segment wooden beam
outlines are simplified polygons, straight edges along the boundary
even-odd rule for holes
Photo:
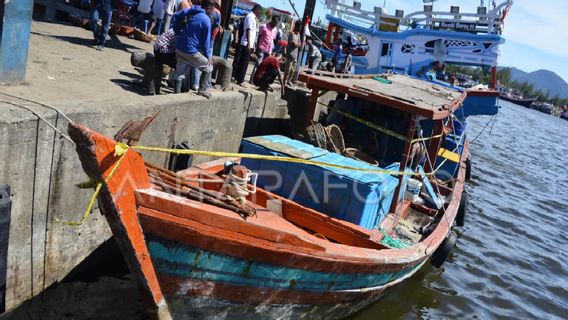
[[[414,138],[414,134],[416,130],[415,120],[415,116],[409,114],[408,117],[407,139],[402,156],[399,168],[399,172],[404,172],[408,164],[410,158],[410,154],[412,147],[412,139]],[[402,187],[402,183],[405,176],[399,174],[398,178],[399,182],[395,191],[392,204],[391,202],[390,212],[395,213],[399,204],[398,199],[399,199]]]
[[[434,138],[429,141],[428,148],[428,153],[427,151],[429,161],[426,162],[425,167],[425,172],[429,173],[433,171],[435,167],[435,162],[437,157],[441,142],[444,136],[438,138]],[[437,136],[443,134],[443,130],[444,126],[443,124],[443,120],[434,121],[434,125],[432,133],[432,136]]]

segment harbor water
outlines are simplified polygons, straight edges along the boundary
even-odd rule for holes
[[[373,305],[351,318],[352,320],[391,319],[446,319],[450,318],[481,319],[511,318],[518,319],[567,319],[568,309],[568,121],[506,102],[501,100],[502,107],[493,125],[486,126],[492,117],[480,116],[468,118],[468,138],[473,139],[486,127],[484,131],[470,147],[473,162],[472,179],[466,185],[469,201],[465,227],[456,229],[459,238],[450,259],[439,270],[428,264],[413,277]]]
[[[473,163],[472,180],[466,184],[470,202],[464,228],[456,228],[459,238],[453,253],[440,270],[427,264],[413,277],[391,291],[383,298],[366,309],[352,316],[349,320],[386,319],[487,319],[504,318],[527,319],[565,319],[568,314],[568,203],[568,121],[502,101],[502,107],[494,123],[489,116],[468,118],[468,138],[475,139],[470,149]],[[140,299],[132,276],[124,273],[121,278],[105,276],[90,282],[73,281],[61,284],[2,318],[12,319],[143,319]]]

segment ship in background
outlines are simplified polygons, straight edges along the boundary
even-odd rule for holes
[[[484,6],[483,0],[475,13],[460,12],[460,6],[451,6],[449,11],[434,11],[433,4],[425,4],[423,10],[404,15],[404,10],[396,10],[394,15],[389,15],[382,7],[375,7],[373,11],[367,11],[361,8],[361,2],[355,1],[350,5],[340,0],[326,0],[328,28],[324,42],[327,49],[322,49],[328,56],[332,55],[338,41],[352,42],[354,71],[358,74],[381,73],[389,71],[408,74],[412,76],[424,77],[430,69],[448,64],[479,66],[495,72],[499,53],[499,46],[505,42],[502,36],[504,22],[513,1],[508,0],[491,8]]]
[[[396,10],[392,16],[383,7],[374,7],[373,11],[364,10],[359,1],[349,2],[342,0],[326,0],[326,18],[329,23],[321,51],[324,56],[330,61],[334,56],[339,44],[343,44],[343,52],[352,54],[352,72],[356,74],[377,74],[386,73],[405,74],[466,92],[467,96],[462,105],[454,114],[453,125],[458,133],[466,130],[467,117],[473,115],[497,115],[499,108],[499,93],[496,89],[497,85],[497,65],[499,54],[499,46],[506,42],[502,36],[505,20],[512,5],[513,0],[507,0],[498,4],[493,0],[489,8],[481,1],[475,12],[463,12],[459,6],[450,6],[449,11],[434,10],[433,1],[425,1],[422,10],[405,14],[403,10]],[[491,72],[491,82],[488,87],[479,84],[470,88],[460,87],[455,79],[446,76],[446,65],[453,65],[480,67],[486,72]],[[462,134],[462,139],[458,140],[447,137],[443,144],[448,150],[457,149],[459,158],[467,138]],[[444,168],[450,172],[457,172],[457,163],[453,163],[450,168]]]

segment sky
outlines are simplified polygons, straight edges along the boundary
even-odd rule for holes
[[[501,46],[501,55],[499,61],[499,66],[513,66],[525,71],[530,72],[542,69],[547,69],[555,72],[568,83],[568,34],[566,30],[568,6],[568,0],[548,0],[544,1],[526,0],[515,0],[505,22],[503,35],[506,40],[505,44]],[[360,0],[363,9],[372,10],[374,6],[384,6],[391,13],[398,9],[403,9],[406,13],[422,10],[423,0]],[[460,12],[476,12],[476,8],[479,4],[480,0],[440,0],[434,3],[434,10],[441,8],[448,12],[451,5],[460,5]],[[287,0],[255,0],[265,7],[274,7],[292,11]],[[318,16],[324,19],[325,15],[324,0],[317,0],[314,22]],[[300,14],[303,14],[303,9],[305,5],[305,0],[292,0]],[[492,1],[486,0],[484,5],[488,6]],[[504,0],[496,0],[498,4]]]

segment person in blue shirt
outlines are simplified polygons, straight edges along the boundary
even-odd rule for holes
[[[211,73],[213,69],[210,61],[211,53],[211,20],[210,16],[214,9],[214,4],[213,0],[203,0],[201,6],[195,5],[190,8],[183,10],[173,15],[171,24],[172,28],[177,36],[176,47],[176,53],[177,67],[174,74],[174,79],[180,79],[181,76],[186,74],[190,67],[196,68],[202,72],[200,80],[198,94],[210,99],[211,94],[208,87],[211,77]]]
[[[94,38],[93,43],[99,51],[103,49],[106,40],[108,36],[108,32],[110,27],[112,15],[112,0],[90,0],[91,13],[90,18],[90,23]],[[102,28],[99,28],[98,21],[100,18],[102,21]]]

